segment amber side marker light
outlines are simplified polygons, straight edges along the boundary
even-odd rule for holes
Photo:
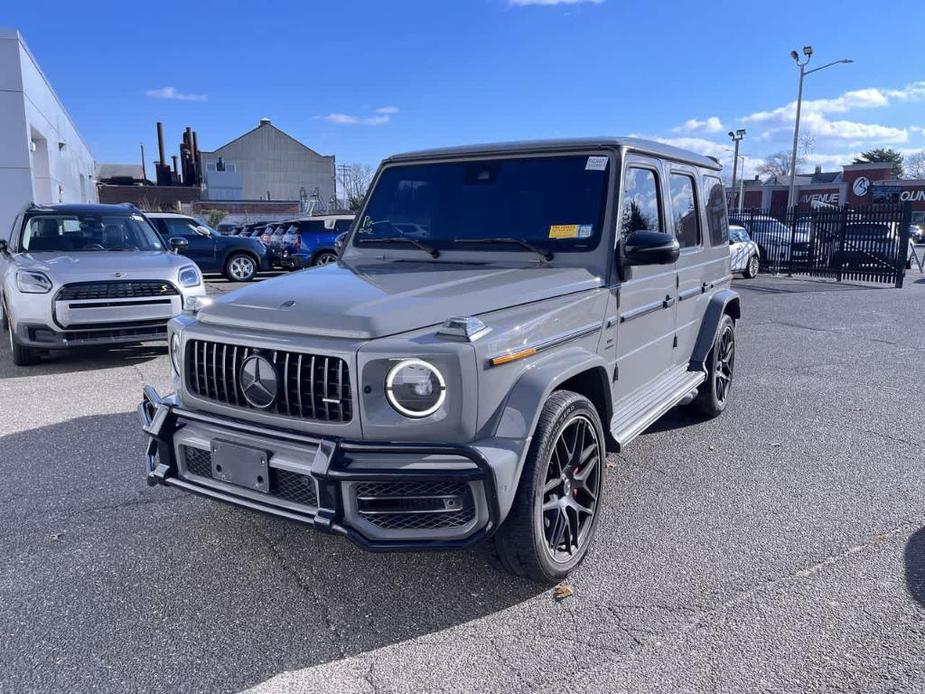
[[[537,353],[537,349],[531,347],[526,349],[496,357],[490,359],[491,366],[498,366],[532,356]]]

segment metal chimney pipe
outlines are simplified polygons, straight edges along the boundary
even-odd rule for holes
[[[158,121],[156,124],[158,145],[159,159],[159,163],[163,165],[165,161],[165,154],[162,122]]]
[[[175,174],[178,174],[178,159],[177,155],[172,155],[173,170]]]

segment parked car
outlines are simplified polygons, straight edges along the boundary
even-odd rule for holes
[[[168,319],[181,312],[187,299],[206,295],[201,273],[188,259],[168,251],[149,222],[138,210],[123,205],[29,205],[15,219],[10,238],[0,240],[0,320],[10,342],[13,363],[24,366],[34,364],[44,351],[84,345],[104,345],[166,339]]]
[[[910,235],[910,239],[915,243],[925,243],[925,226],[917,224],[912,224],[909,229]]]
[[[741,272],[745,278],[753,278],[758,274],[760,262],[760,254],[758,246],[749,236],[745,228],[737,225],[730,225],[729,229],[731,273]]]
[[[312,266],[325,265],[336,261],[338,256],[336,245],[336,238],[349,229],[354,219],[354,215],[326,215],[303,219],[295,220],[290,227],[285,239],[283,255],[281,259],[282,266],[291,269],[299,269]]]
[[[730,289],[730,256],[724,189],[716,160],[666,145],[630,138],[465,147],[395,156],[383,162],[338,262],[222,294],[213,304],[172,320],[169,343],[175,393],[164,398],[148,385],[139,412],[151,444],[144,462],[147,479],[345,536],[364,547],[377,550],[448,550],[486,541],[509,571],[543,582],[558,581],[580,564],[591,544],[609,485],[603,485],[608,451],[620,450],[675,405],[691,403],[707,416],[717,416],[727,407],[734,370],[739,297]]]
[[[849,222],[845,227],[843,244],[832,256],[832,267],[869,268],[873,269],[892,268],[897,259],[897,247],[899,237],[895,230],[895,225],[879,223]],[[905,260],[905,269],[911,269],[915,250],[913,241],[908,239]]]
[[[809,220],[798,221],[794,230],[773,217],[765,215],[733,214],[730,217],[730,224],[743,227],[758,247],[761,256],[773,270],[780,270],[790,261],[791,249],[793,249],[793,259],[795,263],[809,258],[812,225]]]
[[[221,273],[230,281],[247,282],[255,279],[259,271],[271,269],[266,250],[259,242],[243,238],[226,236],[194,218],[179,214],[150,212],[145,214],[155,226],[164,242],[169,243],[172,238],[181,238],[186,240],[187,244],[180,252],[195,262],[203,273]]]

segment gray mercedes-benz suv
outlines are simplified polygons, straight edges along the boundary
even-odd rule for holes
[[[726,204],[717,161],[665,145],[629,138],[505,144],[426,151],[391,157],[382,164],[337,263],[278,278],[222,296],[206,308],[173,320],[169,328],[175,394],[164,397],[148,386],[139,410],[149,441],[145,468],[149,484],[161,483],[340,534],[371,550],[460,549],[487,540],[507,569],[540,581],[560,580],[579,564],[592,541],[604,496],[605,455],[624,446],[676,404],[692,403],[709,416],[720,414],[728,401],[735,360],[735,322],[740,314],[738,295],[731,291]]]

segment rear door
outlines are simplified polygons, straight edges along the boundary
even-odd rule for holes
[[[607,341],[605,348],[615,367],[613,396],[615,407],[642,387],[650,384],[672,366],[675,325],[676,281],[675,264],[625,267],[621,279],[615,278],[612,288],[606,328]],[[617,238],[619,244],[635,231],[644,230],[668,233],[668,221],[665,208],[662,172],[659,161],[636,155],[629,155],[623,165],[621,205]]]
[[[697,182],[698,176],[696,168],[684,165],[670,164],[668,178],[668,191],[671,227],[680,247],[680,255],[676,265],[676,281],[678,301],[676,315],[676,327],[677,343],[673,355],[673,364],[686,364],[690,359],[709,297],[707,290],[710,280],[708,276],[709,250],[704,241],[701,196]]]

